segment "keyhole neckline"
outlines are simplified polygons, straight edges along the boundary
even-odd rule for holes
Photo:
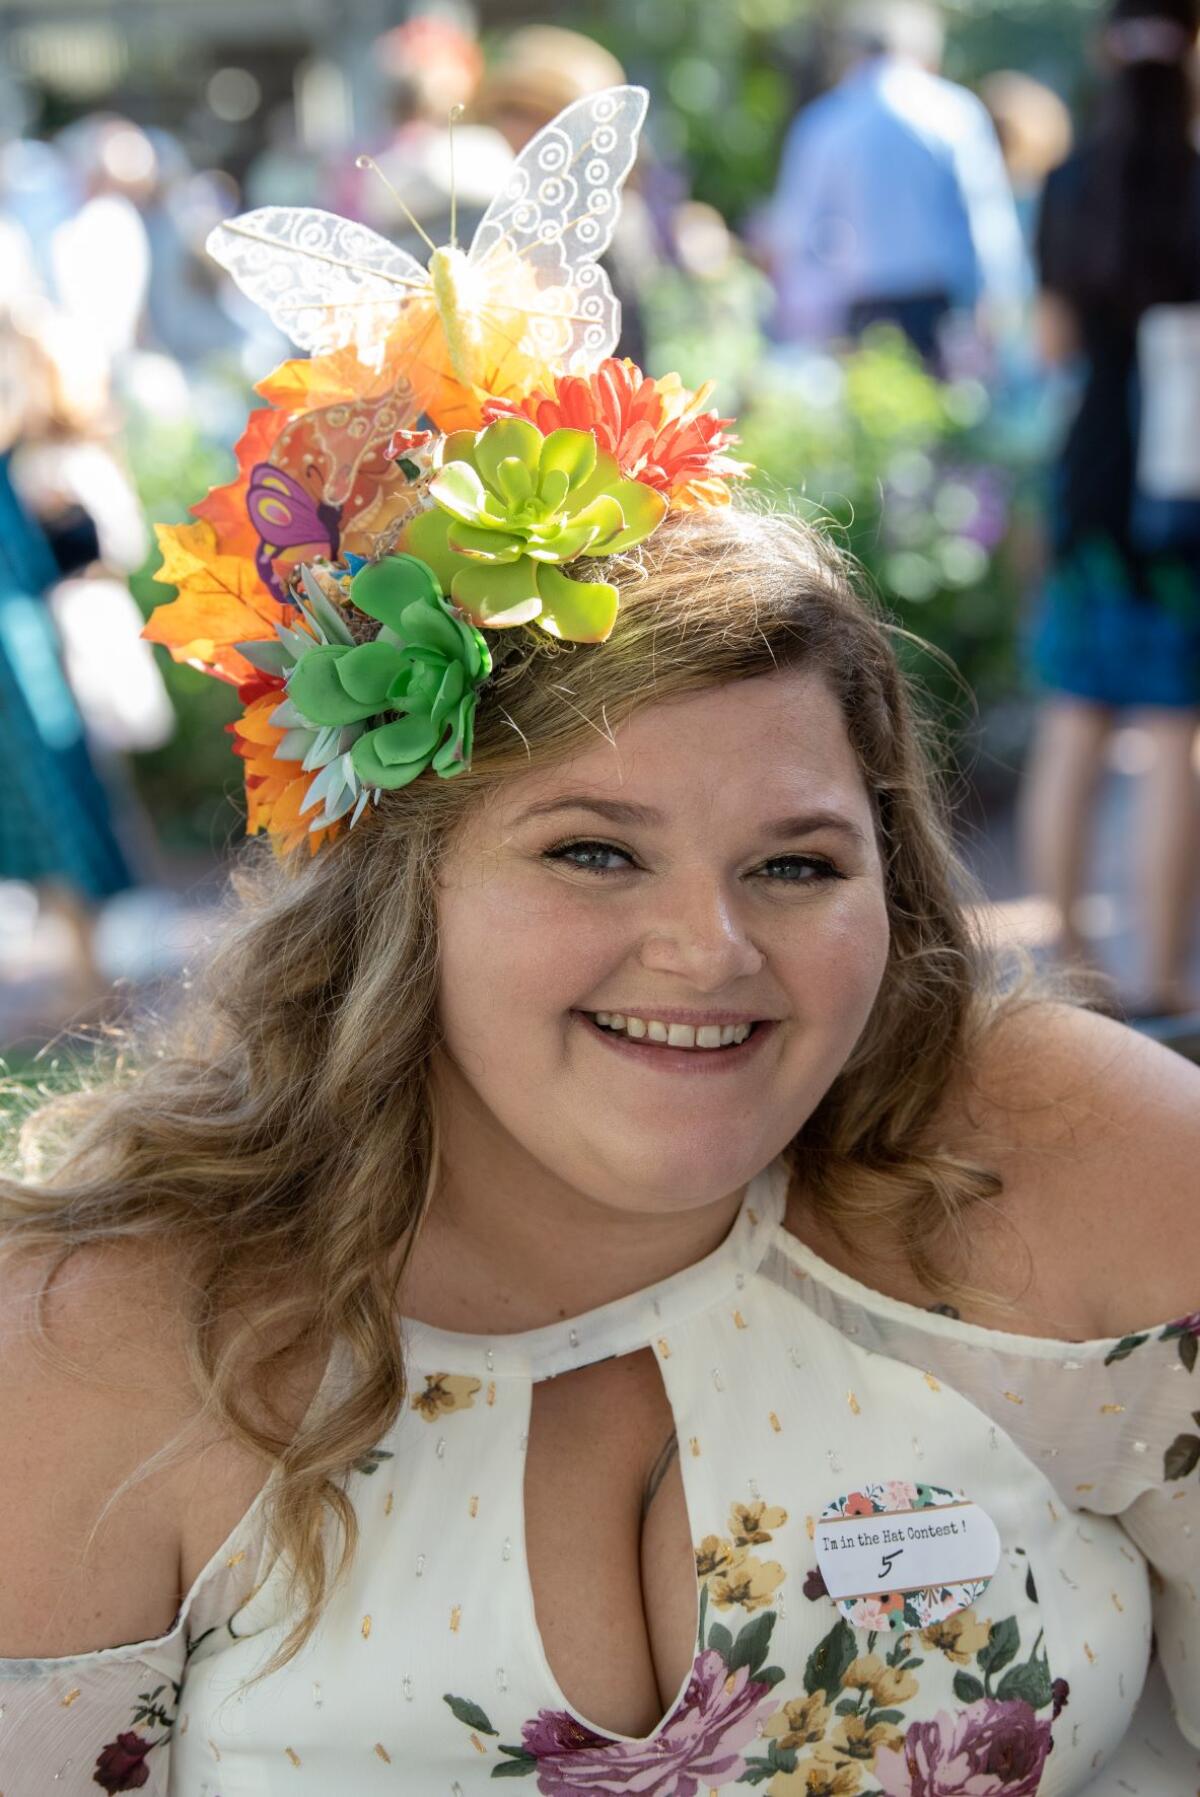
[[[757,1272],[783,1223],[789,1180],[786,1168],[778,1160],[750,1181],[732,1227],[722,1243],[708,1256],[659,1282],[584,1313],[532,1330],[509,1334],[481,1335],[440,1329],[414,1319],[400,1318],[407,1353],[416,1365],[484,1378],[521,1377],[536,1381],[665,1341],[668,1345],[672,1326],[737,1294],[741,1282]]]

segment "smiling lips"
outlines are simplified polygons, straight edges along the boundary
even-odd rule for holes
[[[674,1049],[712,1051],[739,1045],[746,1042],[756,1027],[753,1023],[696,1025],[639,1018],[618,1013],[598,1012],[591,1015],[592,1021],[604,1031],[633,1041],[650,1043]]]

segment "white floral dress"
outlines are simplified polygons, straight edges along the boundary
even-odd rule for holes
[[[70,1797],[139,1790],[151,1797],[475,1797],[507,1778],[544,1797],[701,1797],[748,1788],[783,1797],[1191,1797],[1200,1789],[1200,1313],[1113,1341],[1073,1344],[1001,1334],[887,1299],[823,1263],[782,1229],[786,1180],[776,1167],[752,1183],[733,1229],[716,1253],[668,1280],[558,1326],[488,1340],[405,1323],[413,1392],[396,1426],[346,1479],[362,1529],[358,1558],[309,1645],[283,1672],[245,1686],[287,1630],[280,1569],[264,1563],[260,1497],[191,1588],[171,1631],[160,1639],[47,1661],[0,1661],[0,1790],[4,1797]],[[699,1636],[694,1664],[655,1731],[637,1740],[595,1727],[559,1691],[538,1631],[524,1546],[523,1478],[533,1382],[648,1346],[654,1350],[674,1413],[699,1581]],[[969,1603],[943,1615],[903,1591],[834,1602],[815,1552],[823,1521],[917,1511],[940,1491],[977,1504],[999,1533],[999,1565]],[[316,1401],[334,1403],[345,1364],[337,1353]]]

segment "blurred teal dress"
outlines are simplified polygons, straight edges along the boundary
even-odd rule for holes
[[[112,802],[93,765],[81,717],[64,672],[55,625],[43,595],[59,576],[45,537],[21,507],[11,481],[8,455],[0,455],[0,880],[61,881],[96,902],[132,887],[137,880],[114,828]]]
[[[1114,303],[1076,303],[1083,191],[1093,152],[1084,149],[1051,174],[1046,186],[1038,231],[1038,257],[1043,287],[1067,298],[1079,317],[1084,351],[1081,399],[1054,472],[1051,507],[1053,563],[1031,623],[1028,645],[1033,669],[1042,686],[1108,707],[1200,708],[1200,548],[1167,552],[1148,547],[1137,527],[1136,493],[1140,414],[1138,318]],[[1200,206],[1198,202],[1194,247],[1195,279],[1189,298],[1200,300]],[[1194,158],[1197,193],[1200,198],[1200,154]]]

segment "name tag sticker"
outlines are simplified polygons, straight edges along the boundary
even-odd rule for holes
[[[815,1524],[814,1547],[826,1590],[851,1625],[866,1629],[926,1628],[974,1604],[984,1593],[1000,1562],[1001,1544],[996,1526],[984,1510],[961,1493],[929,1484],[892,1480],[863,1487],[828,1504]]]

